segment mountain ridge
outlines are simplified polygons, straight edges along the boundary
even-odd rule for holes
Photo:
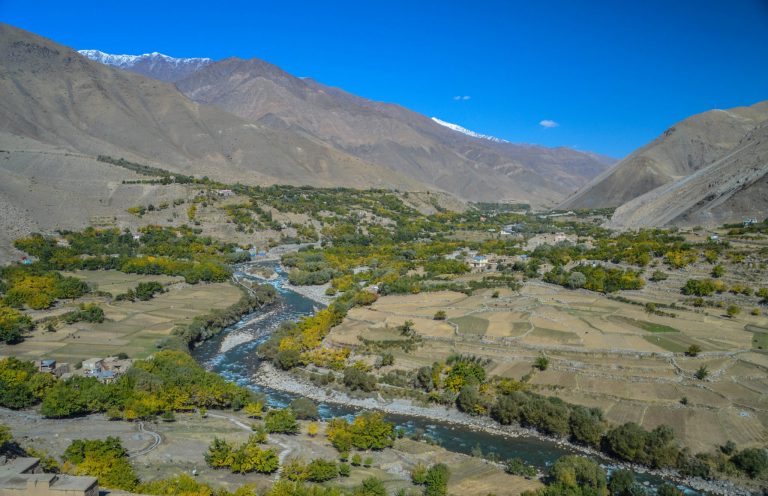
[[[715,162],[737,147],[747,134],[768,118],[768,100],[753,105],[724,110],[716,109],[691,116],[673,125],[652,141],[630,154],[610,169],[595,177],[575,194],[561,203],[560,208],[581,208],[617,207],[657,188],[681,179]]]

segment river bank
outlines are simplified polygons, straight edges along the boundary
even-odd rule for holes
[[[611,459],[598,450],[575,444],[563,439],[558,439],[546,436],[532,429],[512,425],[504,426],[486,417],[478,417],[467,415],[453,408],[441,406],[426,406],[415,404],[409,399],[396,399],[388,401],[381,398],[353,398],[345,393],[317,386],[292,374],[278,370],[267,362],[263,362],[251,377],[253,383],[264,387],[309,398],[317,402],[335,404],[370,410],[375,410],[390,414],[408,416],[437,421],[508,438],[530,437],[558,445],[576,453],[592,456],[599,459],[602,464],[614,468],[624,468],[634,472],[652,474],[709,494],[728,496],[750,496],[751,492],[728,481],[709,481],[699,478],[684,477],[672,470],[656,470]]]

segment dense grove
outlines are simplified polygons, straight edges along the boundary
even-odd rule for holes
[[[104,384],[94,378],[78,376],[63,380],[56,380],[52,375],[37,372],[32,363],[12,358],[0,359],[0,406],[17,409],[39,404],[42,415],[52,418],[64,418],[105,411],[110,418],[123,418],[128,420],[153,418],[167,411],[187,411],[202,407],[213,408],[240,408],[259,399],[257,395],[201,368],[189,354],[178,351],[165,350],[155,353],[151,359],[136,361],[131,369],[114,383]]]
[[[218,242],[209,237],[201,237],[189,228],[163,228],[150,226],[140,229],[138,240],[129,232],[123,232],[117,229],[100,229],[88,228],[81,232],[62,232],[63,243],[54,238],[34,235],[16,241],[15,246],[38,259],[37,265],[47,270],[106,269],[116,269],[127,273],[175,275],[184,277],[188,283],[225,281],[231,275],[227,264],[235,254],[235,245]]]

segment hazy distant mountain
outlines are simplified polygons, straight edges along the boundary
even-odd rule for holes
[[[232,58],[210,64],[177,83],[178,88],[195,101],[214,105],[245,118],[276,128],[308,133],[348,153],[466,198],[476,200],[517,200],[539,205],[556,202],[607,168],[614,160],[568,149],[515,144],[472,135],[396,105],[368,100],[306,78],[296,78],[274,65],[258,59],[246,60]]]
[[[714,110],[695,115],[673,126],[652,142],[634,152],[610,169],[597,177],[562,204],[562,208],[574,208],[613,207],[618,206],[662,186],[671,184],[687,177],[722,159],[742,145],[747,135],[768,118],[768,102],[763,102],[749,107],[742,107],[726,110]]]
[[[211,58],[175,58],[156,52],[140,55],[117,55],[109,54],[96,50],[78,50],[80,54],[92,60],[167,82],[175,82],[188,76],[200,69],[213,62]]]

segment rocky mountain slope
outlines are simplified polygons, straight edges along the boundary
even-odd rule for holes
[[[155,79],[168,82],[174,82],[189,76],[198,70],[213,62],[211,58],[175,58],[157,52],[139,55],[118,55],[110,54],[96,50],[78,50],[80,54],[92,60],[133,72]]]
[[[376,163],[467,199],[492,201],[505,200],[523,201],[538,205],[552,204],[585,183],[612,163],[611,159],[568,149],[515,144],[465,134],[400,106],[368,100],[306,78],[296,78],[274,65],[257,59],[247,60],[232,58],[208,65],[187,78],[177,82],[177,87],[193,100],[216,106],[245,118],[278,129],[286,129],[309,134],[339,149],[369,162]]]
[[[747,133],[735,148],[711,164],[692,173],[684,178],[656,188],[624,204],[617,209],[609,225],[618,228],[634,228],[646,226],[683,225],[718,225],[753,218],[762,220],[768,216],[768,119]]]
[[[768,118],[768,102],[762,102],[749,107],[742,107],[725,110],[714,110],[695,115],[673,126],[652,142],[632,153],[613,167],[598,176],[561,205],[562,208],[590,208],[619,206],[655,189],[684,179],[724,158],[743,144],[745,137]]]
[[[67,48],[27,32],[0,24],[0,92],[4,96],[0,105],[0,130],[91,156],[101,154],[158,164],[183,173],[204,175],[230,182],[311,184],[333,186],[367,187],[371,186],[418,187],[418,183],[386,168],[367,163],[327,145],[310,136],[249,122],[219,109],[190,101],[172,85],[116,69],[90,60]]]

